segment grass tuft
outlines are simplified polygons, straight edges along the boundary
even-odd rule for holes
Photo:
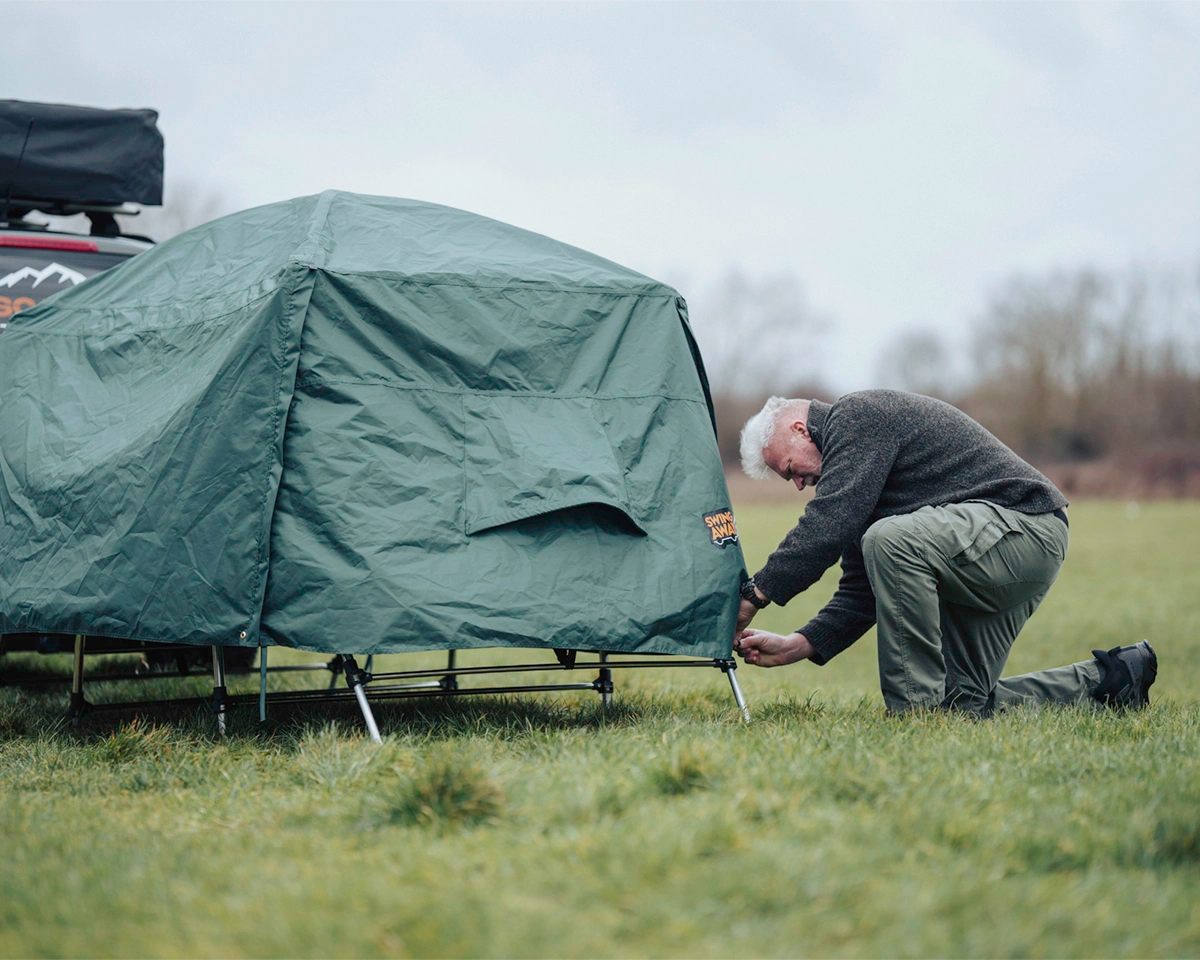
[[[96,756],[103,761],[112,764],[128,763],[149,754],[161,754],[169,749],[171,734],[167,728],[157,727],[141,718],[135,718],[101,740],[96,749]]]
[[[13,707],[0,712],[0,743],[27,736],[34,728],[34,723],[31,718],[28,711]]]
[[[716,779],[714,758],[711,749],[702,746],[688,745],[678,749],[662,763],[652,771],[651,780],[654,789],[662,795],[679,796],[711,787]]]
[[[317,730],[303,733],[294,755],[294,777],[298,783],[322,787],[332,790],[343,790],[359,780],[381,760],[371,743],[359,732],[340,729],[335,720]]]
[[[1158,866],[1200,866],[1200,820],[1197,815],[1200,805],[1194,804],[1186,809],[1176,811],[1174,815],[1159,819],[1155,826],[1150,844],[1147,849],[1149,863]]]
[[[471,762],[451,757],[434,760],[403,782],[388,811],[390,822],[400,825],[416,825],[441,829],[476,826],[497,821],[503,805],[504,794],[497,782],[488,776],[482,768]]]

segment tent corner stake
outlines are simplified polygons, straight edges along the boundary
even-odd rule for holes
[[[736,677],[737,664],[735,660],[725,660],[721,659],[714,663],[725,673],[729,680],[736,703],[742,714],[745,722],[749,723],[752,719]]]

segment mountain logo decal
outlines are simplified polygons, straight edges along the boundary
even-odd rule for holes
[[[28,285],[31,289],[37,287],[44,281],[57,275],[57,285],[62,286],[67,284],[76,285],[82,282],[85,278],[84,274],[54,262],[39,271],[36,267],[26,266],[0,278],[0,288],[13,288],[24,281],[32,279],[32,283]]]

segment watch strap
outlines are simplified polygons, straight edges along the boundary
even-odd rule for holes
[[[760,598],[756,592],[754,578],[751,577],[742,584],[739,592],[741,597],[749,602],[758,609],[763,609],[772,602],[767,598]]]

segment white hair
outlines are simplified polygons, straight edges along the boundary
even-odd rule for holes
[[[806,404],[806,401],[773,396],[766,401],[763,408],[746,422],[740,434],[740,452],[742,469],[750,477],[757,480],[767,479],[771,472],[764,459],[764,451],[773,439],[780,422],[789,409],[798,404]]]

